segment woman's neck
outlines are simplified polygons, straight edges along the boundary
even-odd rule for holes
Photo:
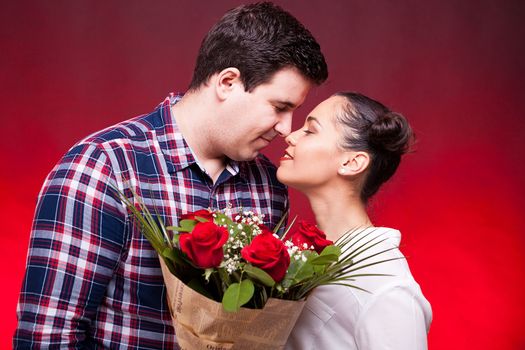
[[[335,241],[348,231],[355,228],[360,227],[373,226],[366,211],[366,207],[361,200],[358,193],[354,193],[351,191],[342,191],[340,186],[335,186],[331,185],[315,193],[306,193],[315,216],[318,227],[326,233],[328,239]]]

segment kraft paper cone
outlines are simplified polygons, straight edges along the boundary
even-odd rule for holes
[[[232,313],[224,311],[221,303],[211,300],[188,287],[170,272],[161,257],[160,259],[163,276],[166,285],[168,302],[178,343],[182,350],[210,349],[215,350],[237,349],[266,350],[283,349],[287,339],[297,320],[305,304],[305,301],[293,301],[270,298],[263,309],[250,309],[242,308],[237,312]]]

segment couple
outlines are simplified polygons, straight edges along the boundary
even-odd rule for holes
[[[302,191],[310,200],[318,225],[331,240],[337,240],[349,230],[358,227],[375,230],[389,238],[382,243],[393,257],[403,257],[398,249],[400,232],[386,228],[374,228],[366,213],[366,202],[394,173],[411,139],[411,130],[405,119],[372,99],[353,93],[337,93],[320,104],[309,114],[302,128],[291,133],[292,113],[304,101],[310,88],[327,80],[327,67],[319,46],[308,30],[287,12],[269,2],[238,7],[228,12],[209,32],[201,45],[192,81],[186,94],[168,97],[152,113],[129,120],[89,136],[72,147],[50,173],[40,193],[32,231],[26,271],[18,306],[18,325],[14,338],[14,348],[129,348],[146,349],[177,348],[157,254],[131,221],[123,204],[111,189],[133,190],[148,205],[156,208],[165,221],[175,223],[183,214],[205,208],[249,209],[265,215],[265,224],[273,228],[288,209],[287,185]],[[320,286],[308,297],[306,306],[288,341],[288,349],[424,349],[432,311],[403,260],[395,260],[377,267],[390,277],[365,277],[359,281],[371,294],[339,286]],[[278,170],[259,152],[277,136],[286,137],[288,147]]]

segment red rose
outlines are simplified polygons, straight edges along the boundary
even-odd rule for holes
[[[198,222],[191,233],[181,234],[179,241],[181,250],[186,254],[195,265],[201,268],[206,268],[217,267],[221,262],[224,256],[223,247],[228,238],[228,233],[226,228],[217,225],[212,222]]]
[[[282,241],[269,232],[263,232],[255,237],[252,241],[250,245],[244,247],[241,251],[242,257],[253,265],[260,268],[269,274],[276,282],[280,282],[284,278],[287,269],[290,263],[290,257],[286,248]]]
[[[201,209],[196,211],[181,215],[180,220],[197,220],[196,217],[200,217],[212,222],[213,220],[213,213],[206,209]]]
[[[317,253],[321,253],[324,248],[329,245],[333,245],[333,241],[327,240],[325,233],[317,228],[317,226],[310,224],[303,220],[299,222],[300,228],[287,237],[297,246],[301,249],[310,249],[311,245]],[[306,244],[308,248],[304,248],[304,244]]]

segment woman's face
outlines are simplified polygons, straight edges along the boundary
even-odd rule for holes
[[[333,96],[319,104],[308,116],[302,128],[291,133],[285,140],[289,145],[280,161],[280,165],[277,172],[277,177],[282,183],[300,190],[319,187],[328,184],[338,177],[338,170],[341,165],[342,156],[345,151],[337,145],[340,137],[336,115],[345,101],[343,97]]]

